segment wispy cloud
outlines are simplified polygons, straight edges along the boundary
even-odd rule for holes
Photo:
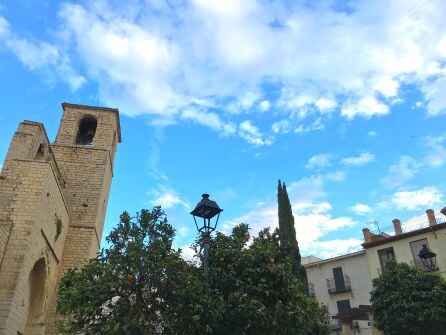
[[[431,208],[438,204],[442,203],[444,196],[437,187],[425,187],[420,189],[412,191],[395,192],[391,200],[392,204],[396,206],[399,210],[417,210],[422,209]]]
[[[387,176],[380,179],[380,182],[385,186],[391,188],[402,186],[406,182],[411,179],[417,174],[421,164],[413,158],[409,156],[400,156],[398,163],[391,165]]]
[[[68,55],[56,45],[51,44],[45,41],[37,40],[30,40],[20,37],[12,31],[11,26],[5,18],[0,16],[0,38],[8,49],[17,57],[24,66],[31,71],[38,71],[43,74],[47,82],[52,82],[59,78],[68,84],[73,91],[76,91],[86,83],[86,78],[78,73],[74,68]]]
[[[315,131],[322,131],[326,128],[325,127],[322,121],[322,118],[318,118],[312,122],[308,125],[301,124],[296,127],[295,132],[295,133],[299,135],[303,135],[303,134]]]
[[[148,193],[152,198],[151,203],[155,206],[159,205],[163,208],[168,209],[178,205],[184,206],[185,208],[189,209],[190,207],[189,203],[184,200],[172,189],[168,187],[162,186],[157,189],[151,189]]]
[[[341,163],[348,166],[361,166],[369,163],[375,160],[375,155],[368,152],[364,152],[358,155],[359,156],[346,157],[341,160]]]
[[[350,246],[346,248],[346,244],[338,241],[338,246],[330,240],[322,242],[322,238],[331,232],[351,227],[355,225],[356,221],[349,217],[343,216],[332,216],[332,205],[328,202],[324,200],[326,194],[324,187],[327,180],[323,175],[316,175],[293,182],[289,185],[288,189],[295,219],[297,238],[302,251],[305,254],[313,253],[324,257],[328,257],[334,255],[338,255],[346,251],[355,249],[359,244],[350,239],[345,241]],[[277,207],[276,201],[272,200],[260,204],[242,216],[229,220],[224,221],[221,227],[224,232],[229,232],[233,226],[239,223],[248,223],[254,234],[266,227],[274,228],[278,226]]]
[[[257,127],[252,124],[250,120],[245,120],[239,124],[239,128],[238,130],[239,136],[243,138],[248,142],[256,146],[270,145],[273,143],[273,139],[270,137],[263,135]]]
[[[350,210],[352,210],[355,214],[363,216],[361,215],[364,215],[369,214],[372,210],[372,208],[365,204],[359,203],[355,205],[351,207],[350,206]]]
[[[324,175],[327,180],[338,182],[342,181],[346,179],[346,173],[343,171],[337,170],[339,171],[330,172]]]
[[[279,133],[285,134],[290,132],[291,128],[291,124],[289,120],[285,119],[273,123],[271,127],[273,132],[277,134],[281,134]]]
[[[319,154],[311,157],[310,158],[305,166],[307,169],[322,168],[328,167],[331,166],[331,162],[330,162],[332,155],[328,154]]]
[[[423,160],[424,164],[428,166],[435,167],[439,167],[443,166],[446,162],[446,149],[443,143],[446,142],[446,134],[435,137],[429,136],[424,139],[427,147],[428,151]]]
[[[350,253],[361,250],[362,248],[361,244],[364,242],[363,240],[354,238],[350,238],[346,239],[337,239],[325,241],[315,241],[307,250],[307,254],[317,255],[323,259],[335,257],[340,255],[344,255]]]
[[[365,97],[357,101],[349,102],[342,108],[341,115],[342,115],[349,119],[352,119],[357,116],[362,116],[368,118],[375,116],[381,116],[390,113],[389,106],[379,101],[374,97]]]
[[[280,113],[267,113],[274,118],[270,132],[285,133],[294,128],[297,135],[324,129],[324,121],[336,112],[347,120],[388,115],[395,101],[402,99],[405,84],[414,84],[421,90],[428,115],[435,116],[445,113],[446,57],[446,8],[441,0],[425,2],[396,0],[391,3],[383,0],[357,2],[346,11],[325,2],[309,6],[300,2],[223,1],[213,2],[196,0],[187,3],[177,2],[167,5],[162,1],[126,4],[124,11],[122,2],[102,1],[83,4],[64,3],[60,6],[58,23],[51,41],[18,36],[5,18],[0,17],[0,37],[9,50],[29,69],[58,76],[75,90],[88,81],[97,85],[101,101],[109,105],[118,105],[123,113],[129,115],[148,114],[158,119],[192,121],[226,133],[238,134],[252,145],[266,145],[272,142],[267,133],[259,137],[236,117],[241,114],[258,113],[279,109]],[[277,87],[277,95],[272,98],[268,89],[271,83]],[[254,125],[253,118],[246,118]]]

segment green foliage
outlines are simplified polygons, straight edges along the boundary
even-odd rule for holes
[[[443,334],[446,333],[446,281],[439,274],[427,273],[417,268],[408,265],[404,263],[398,264],[393,261],[387,264],[381,276],[373,280],[373,290],[371,293],[371,298],[373,314],[378,327],[387,335],[414,335],[418,334],[431,335]]]
[[[60,235],[62,231],[63,225],[62,220],[56,215],[55,214],[55,219],[56,231],[55,240],[57,240]]]
[[[71,270],[67,272],[60,284],[58,300],[58,312],[66,319],[61,325],[61,331],[71,334],[201,334],[206,332],[202,322],[194,322],[196,316],[207,315],[206,288],[199,269],[181,259],[179,250],[172,249],[174,231],[161,210],[158,206],[151,211],[143,210],[134,219],[127,213],[122,214],[119,225],[106,237],[110,247],[101,251],[97,258],[90,261],[81,271]]]
[[[207,282],[202,269],[181,259],[179,250],[172,249],[174,231],[159,206],[151,211],[144,210],[134,218],[124,213],[117,228],[113,230],[107,238],[110,247],[101,251],[97,259],[91,260],[81,271],[73,269],[67,272],[60,285],[58,300],[58,311],[65,319],[60,325],[62,332],[70,334],[233,334],[292,334],[300,335],[327,334],[327,311],[302,293],[300,280],[293,271],[291,263],[287,260],[279,261],[280,253],[277,233],[270,234],[266,229],[251,244],[247,225],[240,225],[234,228],[230,237],[219,233],[212,239]]]
[[[291,263],[287,260],[280,261],[279,239],[277,231],[272,234],[267,230],[261,231],[258,237],[254,238],[251,244],[248,243],[249,232],[247,225],[242,224],[235,227],[229,237],[219,233],[211,241],[211,253],[209,261],[210,270],[209,287],[218,303],[217,315],[214,324],[213,333],[218,334],[236,334],[325,334],[327,330],[327,309],[321,309],[315,301],[305,296],[302,292],[302,284],[299,277],[293,272]]]
[[[283,257],[290,257],[293,266],[293,270],[298,274],[304,282],[307,276],[304,269],[301,265],[301,257],[297,240],[295,226],[294,218],[285,183],[282,183],[279,179],[278,184],[278,191],[277,195],[278,199],[278,212],[280,239],[280,245]]]

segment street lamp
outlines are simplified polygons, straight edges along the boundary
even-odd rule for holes
[[[201,236],[200,238],[203,250],[203,267],[207,273],[208,267],[209,249],[210,239],[210,235],[216,228],[220,214],[223,210],[218,206],[216,202],[209,199],[209,194],[203,194],[200,202],[196,206],[194,210],[190,212],[193,216],[196,227]],[[202,219],[202,224],[201,222],[197,223],[197,217]],[[217,216],[216,220],[212,223],[211,219]]]
[[[418,256],[419,256],[426,270],[426,271],[431,272],[436,271],[439,269],[436,265],[436,253],[435,253],[425,244],[423,244]]]

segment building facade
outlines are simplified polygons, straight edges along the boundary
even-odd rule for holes
[[[101,239],[113,172],[114,158],[118,144],[121,140],[119,114],[117,109],[78,105],[62,103],[63,114],[56,140],[51,144],[41,123],[26,121],[20,123],[13,137],[0,174],[0,335],[37,334],[58,334],[54,322],[55,318],[57,283],[68,268],[82,266],[86,260],[96,256]]]
[[[424,271],[437,272],[446,278],[446,207],[440,211],[426,210],[426,215],[413,218],[402,224],[398,219],[393,220],[391,227],[378,228],[372,232],[367,227],[363,229],[364,238],[363,249],[357,252],[328,259],[322,260],[313,256],[303,257],[302,261],[307,273],[309,294],[322,304],[326,305],[329,311],[332,333],[345,335],[356,334],[364,334],[369,335],[382,334],[374,327],[370,307],[370,293],[372,289],[372,280],[380,276],[388,260],[394,260],[418,267]],[[419,255],[421,250],[426,247],[436,255],[431,262],[423,262]]]
[[[372,288],[371,278],[365,250],[324,260],[314,260],[304,265],[306,270],[309,288],[309,294],[319,302],[327,306],[331,317],[339,314],[347,312],[353,308],[357,308],[361,305],[370,305],[370,292]],[[360,334],[371,335],[372,333],[370,321],[364,320],[356,320],[343,327],[348,326],[353,334]],[[338,320],[330,318],[331,325],[329,326],[334,334],[342,334],[342,323]]]
[[[419,256],[420,251],[425,244],[428,247],[436,254],[436,265],[437,269],[431,269],[439,272],[439,273],[446,278],[446,215],[441,212],[446,213],[446,209],[439,211],[435,211],[428,209],[425,215],[411,219],[403,224],[397,219],[393,220],[393,226],[379,229],[373,233],[368,228],[363,229],[365,243],[361,244],[365,249],[372,279],[380,276],[387,261],[393,259],[399,262],[403,262],[422,269],[428,271]]]

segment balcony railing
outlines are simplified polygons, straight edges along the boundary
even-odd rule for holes
[[[328,290],[329,294],[334,294],[346,292],[351,292],[351,289],[350,278],[347,274],[343,276],[344,281],[336,285],[334,278],[330,278],[326,279],[327,285]]]
[[[330,314],[329,317],[329,326],[331,331],[340,331],[342,329],[340,320],[336,319],[334,319],[331,317],[337,314]]]

